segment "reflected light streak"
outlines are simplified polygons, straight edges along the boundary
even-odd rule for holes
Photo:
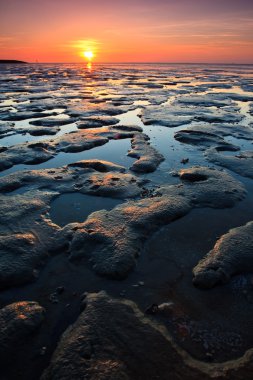
[[[86,67],[87,67],[88,72],[91,72],[92,70],[92,63],[90,62],[88,62]]]

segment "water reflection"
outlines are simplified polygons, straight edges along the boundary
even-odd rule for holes
[[[72,193],[63,194],[54,199],[51,205],[50,212],[50,216],[53,222],[63,227],[65,225],[69,223],[77,222],[81,222],[85,221],[88,216],[92,213],[96,211],[102,210],[110,210],[120,204],[122,200],[99,196],[95,196],[83,194],[76,192]]]
[[[87,71],[90,72],[92,71],[92,63],[90,62],[88,62],[86,68],[87,66]]]

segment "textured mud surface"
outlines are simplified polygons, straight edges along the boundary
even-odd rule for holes
[[[179,65],[95,66],[91,71],[79,65],[10,65],[1,67],[0,80],[0,304],[1,354],[4,359],[0,372],[4,380],[67,379],[144,379],[252,379],[253,323],[253,271],[252,256],[253,184],[252,180],[253,140],[252,92],[253,70],[251,66],[195,66]]]
[[[221,150],[219,147],[211,148],[206,152],[206,156],[209,161],[229,169],[243,176],[253,179],[253,151],[242,151],[238,154],[234,153],[235,155],[227,156],[223,153],[231,150],[228,148],[223,146]]]
[[[240,273],[253,272],[253,253],[252,249],[253,241],[253,222],[250,222],[244,226],[233,229],[219,239],[215,245],[214,249],[193,269],[194,278],[193,282],[197,286],[205,288],[210,288],[218,284],[226,283],[230,280],[231,276]]]
[[[237,363],[227,362],[225,366],[203,364],[194,360],[173,343],[163,327],[147,318],[137,309],[135,304],[111,299],[102,292],[98,294],[92,294],[83,302],[87,303],[86,310],[80,316],[75,324],[69,327],[62,337],[54,354],[49,368],[44,373],[41,379],[78,379],[81,373],[85,373],[88,378],[93,379],[136,379],[151,378],[168,379],[168,375],[180,379],[211,379],[215,378],[220,379],[249,379],[252,363],[252,352],[250,351]]]

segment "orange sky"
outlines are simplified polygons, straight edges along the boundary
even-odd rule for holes
[[[82,50],[90,49],[95,52],[95,61],[100,62],[194,62],[253,63],[253,0],[231,0],[160,0],[131,0],[125,1],[117,0],[71,0],[46,0],[42,1],[32,0],[0,0],[0,59],[18,59],[33,62],[83,62]]]

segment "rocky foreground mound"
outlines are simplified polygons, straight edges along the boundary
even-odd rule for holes
[[[193,282],[196,286],[203,288],[211,288],[216,285],[228,282],[230,280],[231,276],[240,273],[252,272],[253,268],[253,222],[249,222],[245,226],[241,226],[230,230],[227,234],[223,235],[216,243],[213,249],[209,252],[205,258],[201,260],[193,270],[194,277]]]
[[[157,379],[164,380],[173,379],[198,380],[248,380],[252,379],[253,361],[253,351],[249,350],[243,357],[235,361],[218,364],[209,364],[200,362],[191,358],[188,354],[173,343],[169,335],[162,326],[145,317],[133,302],[112,299],[103,292],[88,295],[86,308],[75,323],[66,330],[60,341],[49,366],[42,376],[40,380],[66,380],[70,379],[77,380],[81,379],[98,380],[141,380],[146,379],[153,380]]]

